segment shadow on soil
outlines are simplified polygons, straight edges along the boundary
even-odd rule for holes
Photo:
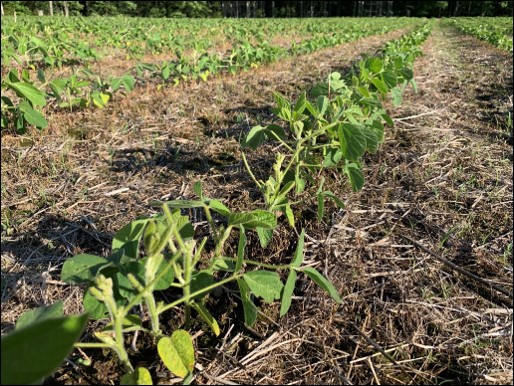
[[[2,256],[9,256],[13,258],[13,269],[10,273],[2,269],[1,273],[2,281],[2,303],[6,302],[14,291],[10,289],[17,285],[18,280],[23,277],[27,278],[32,282],[44,282],[43,273],[40,269],[34,269],[34,267],[41,266],[54,267],[68,257],[84,253],[98,255],[104,255],[109,249],[112,236],[101,232],[95,228],[93,219],[84,217],[76,221],[56,216],[49,216],[42,219],[38,224],[34,234],[26,235],[13,241],[7,240],[1,242],[1,250]]]
[[[156,151],[141,148],[137,148],[118,151],[114,154],[111,166],[112,171],[118,173],[142,172],[149,169],[166,168],[180,175],[185,175],[189,171],[206,172],[215,167],[223,166],[224,162],[207,155],[199,149],[190,149],[180,146],[170,146],[164,149]]]

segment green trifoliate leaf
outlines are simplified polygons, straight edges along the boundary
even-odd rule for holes
[[[251,292],[255,295],[263,298],[266,303],[271,303],[275,300],[279,299],[283,288],[283,284],[280,279],[280,277],[277,272],[263,271],[254,271],[246,274],[243,277]]]

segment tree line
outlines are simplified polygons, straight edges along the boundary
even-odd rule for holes
[[[291,17],[302,18],[306,17],[383,16],[441,17],[468,16],[513,16],[513,1],[400,1],[395,1],[1,1],[2,14],[23,13],[44,15],[101,16],[123,15],[145,17],[189,17],[270,18]]]

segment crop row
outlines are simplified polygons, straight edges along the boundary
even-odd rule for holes
[[[449,24],[466,34],[471,35],[494,45],[502,50],[513,53],[513,29],[512,18],[486,17],[480,17],[478,18],[464,18],[452,19],[448,21]]]
[[[315,282],[339,304],[342,300],[334,285],[313,267],[304,264],[306,230],[296,232],[295,209],[304,202],[309,202],[308,195],[317,199],[319,220],[323,219],[325,200],[330,199],[342,206],[342,200],[332,193],[323,189],[324,179],[320,177],[325,169],[333,169],[346,176],[356,191],[365,184],[360,160],[366,152],[376,152],[383,141],[385,126],[393,123],[382,105],[385,98],[391,98],[395,104],[401,103],[403,92],[409,84],[415,85],[413,70],[414,59],[421,54],[420,45],[430,33],[430,25],[426,24],[397,40],[387,44],[380,55],[361,61],[354,74],[345,78],[339,73],[332,73],[327,82],[317,85],[309,94],[304,93],[294,102],[276,94],[276,123],[266,127],[258,126],[252,129],[242,143],[243,149],[255,149],[267,141],[279,142],[280,152],[266,182],[256,178],[245,156],[243,162],[264,199],[265,207],[245,212],[233,212],[218,200],[205,196],[201,184],[195,184],[194,189],[198,199],[155,203],[163,212],[159,215],[137,219],[124,227],[115,235],[112,244],[113,253],[107,257],[80,255],[67,260],[62,269],[61,280],[69,284],[86,286],[83,302],[87,315],[63,317],[63,303],[25,313],[18,321],[14,332],[2,337],[2,384],[30,384],[40,381],[59,365],[74,346],[84,349],[108,349],[115,354],[126,371],[120,384],[153,384],[149,369],[134,366],[126,344],[130,336],[134,346],[141,335],[151,336],[156,351],[166,367],[187,384],[194,378],[195,358],[194,343],[188,331],[195,315],[218,337],[222,329],[209,308],[208,295],[221,286],[232,285],[238,289],[242,305],[245,325],[252,326],[257,322],[258,312],[254,299],[259,298],[265,303],[281,302],[280,316],[287,314],[291,306],[298,276],[303,275]],[[261,242],[262,250],[273,241],[273,232],[279,227],[292,227],[299,236],[290,263],[282,265],[266,264],[249,256],[247,233],[256,232]],[[184,213],[192,209],[204,211],[210,235],[202,239],[196,237],[193,225]],[[77,343],[88,318],[110,320],[94,333],[95,342]],[[169,334],[166,321],[171,320],[176,311],[184,316],[183,328]],[[173,290],[173,299],[168,303],[158,300],[157,292]],[[234,237],[238,241],[233,256],[227,256],[228,245]],[[285,213],[286,223],[279,222],[279,212]]]
[[[34,77],[34,71],[11,69],[2,80],[2,129],[10,129],[23,134],[29,125],[42,129],[49,124],[40,110],[44,105],[47,111],[57,108],[73,110],[79,108],[93,107],[104,108],[117,91],[131,92],[138,83],[145,82],[149,79],[159,79],[159,89],[169,84],[177,85],[185,81],[196,80],[207,81],[210,77],[224,72],[232,74],[242,70],[247,70],[279,60],[285,57],[309,53],[321,49],[338,45],[367,36],[385,33],[399,26],[388,21],[387,25],[380,23],[361,30],[354,26],[350,26],[334,34],[319,35],[293,44],[288,48],[270,45],[266,40],[253,44],[248,41],[239,42],[226,54],[214,53],[209,55],[207,52],[187,55],[180,49],[175,52],[176,59],[169,61],[163,61],[159,64],[145,63],[138,64],[135,69],[122,76],[103,79],[86,68],[77,69],[71,76],[53,79],[48,79],[43,69],[39,69]],[[49,51],[44,51],[54,59]],[[408,26],[413,21],[407,21]]]
[[[210,49],[214,50],[221,44],[237,45],[243,42],[255,43],[272,40],[276,36],[303,39],[321,34],[325,35],[340,34],[373,28],[405,25],[408,21],[401,19],[336,19],[327,21],[291,19],[285,20],[211,20],[144,19],[132,18],[61,18],[31,17],[27,16],[20,18],[16,24],[12,18],[6,17],[2,22],[2,67],[9,66],[10,62],[17,61],[26,68],[30,65],[60,66],[69,63],[84,63],[98,59],[103,55],[111,55],[113,51],[124,52],[125,56],[138,58],[146,54],[154,55],[163,53],[186,52],[193,50],[201,54]]]

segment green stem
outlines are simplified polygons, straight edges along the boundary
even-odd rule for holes
[[[159,315],[157,311],[156,303],[153,294],[146,296],[144,298],[150,316],[152,327],[152,333],[156,336],[160,335],[161,332],[160,327],[159,319]]]
[[[225,230],[225,232],[222,238],[217,244],[215,250],[215,258],[217,258],[221,256],[222,250],[225,243],[228,239],[229,238],[233,228],[234,227],[230,226]]]
[[[246,157],[243,151],[242,154],[242,159],[245,166],[251,178],[259,189],[262,190],[263,186],[256,178],[251,169],[249,165]]]
[[[185,273],[184,277],[186,284],[183,288],[183,294],[185,298],[189,297],[191,290],[192,265],[193,256],[191,248],[184,251],[184,261]],[[191,326],[191,306],[189,301],[187,301],[185,307],[185,330],[189,330]]]
[[[253,261],[243,260],[243,263],[249,265],[255,266],[267,269],[279,271],[280,270],[289,270],[291,269],[291,265],[274,265],[257,262]],[[227,258],[225,259],[233,262],[237,262],[237,259],[231,258]]]
[[[271,132],[271,135],[278,141],[287,148],[290,152],[294,152],[294,150],[284,141],[273,132]]]
[[[113,346],[108,344],[100,343],[76,343],[75,342],[74,347],[84,349],[106,349],[104,348],[115,350],[115,346]]]
[[[184,297],[173,302],[159,309],[157,313],[161,314],[184,303],[204,294],[210,292],[215,289],[219,287],[227,284],[231,282],[239,279],[243,277],[243,274],[239,274],[226,279],[207,287],[190,294],[188,297]]]
[[[116,346],[116,351],[119,357],[122,364],[123,364],[127,371],[132,372],[134,371],[134,369],[130,362],[127,351],[126,351],[124,342],[123,327],[122,322],[123,324],[124,315],[118,315],[114,320],[114,327]]]
[[[208,205],[204,205],[204,211],[206,215],[207,219],[208,222],[212,230],[215,244],[216,243],[218,243],[219,239],[219,234],[214,222],[212,216],[210,209]]]
[[[132,372],[134,371],[133,367],[130,362],[127,351],[126,351],[124,342],[123,325],[123,321],[126,315],[124,308],[118,309],[116,303],[112,297],[105,298],[105,304],[110,314],[113,324],[113,328],[115,336],[115,345],[114,349],[117,354],[120,361],[127,371]]]

